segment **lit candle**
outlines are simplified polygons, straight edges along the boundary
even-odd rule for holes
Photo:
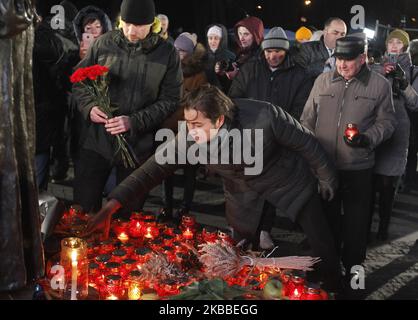
[[[118,239],[123,243],[125,243],[129,240],[129,236],[124,232],[123,232],[118,235]]]
[[[152,231],[152,227],[149,227],[146,229],[146,233],[144,237],[148,239],[153,239]]]
[[[189,240],[193,239],[194,235],[192,231],[188,228],[183,232],[183,237],[185,240]]]
[[[116,298],[116,296],[112,294],[110,295],[105,299],[108,300],[119,300],[117,296]]]
[[[78,264],[77,257],[77,250],[73,250],[71,253],[72,267],[72,275],[71,294],[71,300],[77,300],[77,268]]]

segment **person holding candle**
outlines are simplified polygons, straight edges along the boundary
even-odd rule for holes
[[[392,97],[392,88],[388,81],[382,76],[370,70],[366,62],[367,56],[366,50],[367,44],[364,36],[348,36],[337,40],[334,55],[336,59],[336,70],[321,74],[316,81],[306,104],[301,118],[302,124],[314,132],[316,136],[337,168],[340,185],[335,198],[330,202],[324,203],[325,211],[334,236],[335,242],[345,268],[347,284],[350,284],[352,267],[362,264],[366,256],[369,213],[372,189],[372,176],[375,163],[375,149],[392,135],[397,124]],[[349,124],[355,124],[360,132],[352,136],[345,136],[344,132]],[[341,214],[344,207],[344,215]]]
[[[163,147],[141,167],[117,187],[109,196],[109,200],[96,216],[90,219],[86,230],[87,234],[103,228],[103,224],[121,207],[140,194],[147,192],[176,170],[180,164],[162,164],[158,159],[169,150],[173,151],[176,159],[186,150],[179,147],[181,136],[189,135],[185,148],[203,147],[212,141],[227,141],[229,132],[235,128],[260,129],[263,133],[263,143],[245,141],[244,145],[251,148],[260,147],[258,156],[263,157],[264,166],[257,172],[250,174],[244,162],[218,165],[212,162],[204,163],[208,169],[223,176],[226,202],[226,219],[234,230],[235,241],[246,239],[257,242],[257,231],[260,221],[264,203],[268,201],[301,225],[309,239],[315,255],[322,258],[320,265],[323,278],[329,290],[336,290],[339,283],[339,266],[331,235],[322,211],[318,189],[318,184],[322,196],[327,200],[332,200],[337,184],[334,168],[323,149],[312,133],[279,107],[266,102],[246,99],[231,100],[217,86],[205,85],[188,94],[184,100],[184,114],[187,126],[183,125],[178,136]],[[215,155],[221,152],[229,152],[230,159],[242,155],[241,143],[237,144],[231,143],[232,149],[220,150],[216,148],[212,151]],[[220,143],[225,146],[230,144]]]

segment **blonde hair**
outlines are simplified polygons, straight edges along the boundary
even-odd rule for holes
[[[158,34],[160,33],[162,29],[161,25],[161,21],[156,17],[155,16],[154,21],[151,26],[151,32],[154,33]],[[123,24],[125,23],[121,18],[121,16],[118,16],[116,24],[117,28],[119,29],[123,28]]]

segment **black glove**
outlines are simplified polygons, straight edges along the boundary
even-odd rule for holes
[[[367,136],[363,134],[356,134],[352,139],[348,139],[345,135],[344,138],[345,143],[351,147],[365,148],[369,146],[370,144],[370,142]]]
[[[394,81],[398,82],[399,88],[399,89],[403,91],[408,87],[409,83],[408,79],[407,79],[405,71],[402,68],[398,63],[396,66],[396,68],[390,75],[393,77]]]

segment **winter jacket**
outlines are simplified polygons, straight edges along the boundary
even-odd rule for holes
[[[125,135],[126,139],[132,148],[140,162],[149,157],[152,152],[154,139],[154,132],[175,110],[180,97],[182,84],[182,76],[179,57],[174,47],[163,39],[157,34],[151,33],[143,41],[133,44],[126,39],[121,30],[117,30],[106,33],[95,41],[89,50],[85,59],[81,61],[78,67],[84,67],[96,64],[107,66],[110,70],[107,76],[110,81],[109,92],[111,102],[119,108],[114,116],[123,115],[129,116],[131,128]],[[99,153],[106,159],[113,159],[115,152],[114,137],[107,133],[103,125],[90,122],[90,110],[97,104],[83,87],[79,84],[75,84],[72,89],[78,104],[79,110],[88,124],[86,131],[86,136],[83,148]]]
[[[407,110],[414,111],[418,111],[418,95],[414,88],[410,85],[398,96],[394,95],[394,105],[396,114],[397,124],[395,131],[390,139],[381,144],[376,150],[376,162],[374,172],[381,175],[390,176],[402,176],[405,170],[407,161],[410,132],[410,121],[408,115]],[[404,53],[399,56],[398,62],[405,72],[408,78],[410,77],[410,72],[412,65],[411,59],[409,53]],[[374,65],[372,69],[384,75],[385,75],[384,70],[382,65]],[[392,85],[393,80],[390,76],[388,79]],[[385,57],[383,62],[387,62],[387,57]],[[416,85],[418,85],[418,80],[415,80]]]
[[[207,168],[212,172],[219,174],[223,179],[226,204],[226,217],[228,222],[238,234],[244,237],[251,237],[256,233],[263,210],[265,200],[278,208],[293,220],[297,219],[298,214],[317,190],[317,181],[312,172],[321,180],[336,187],[335,171],[325,152],[313,134],[280,108],[269,103],[246,99],[237,99],[233,101],[236,106],[235,115],[232,121],[226,121],[223,127],[229,132],[233,129],[237,129],[242,133],[242,129],[262,129],[263,134],[262,149],[263,164],[262,173],[255,175],[245,175],[246,164],[206,164]],[[177,164],[160,164],[155,160],[167,151],[163,147],[141,167],[125,180],[110,194],[109,198],[118,200],[122,205],[126,205],[140,194],[152,189],[178,168]],[[182,141],[178,138],[171,141],[171,145],[181,159],[186,151],[175,147]],[[228,135],[221,130],[216,138],[222,146],[230,141]],[[232,146],[229,150],[229,159],[235,154],[243,154]],[[254,149],[254,141],[244,141]],[[192,146],[197,147],[193,142],[188,142],[187,150]],[[219,151],[215,149],[208,152]]]
[[[323,37],[318,41],[307,42],[300,45],[299,52],[295,56],[295,62],[303,68],[305,68],[309,75],[315,78],[319,76],[323,72],[325,67],[325,63],[330,57],[328,50],[325,45]]]
[[[299,120],[308,97],[313,85],[313,80],[307,76],[303,69],[292,62],[290,55],[287,55],[286,58],[276,71],[271,70],[263,54],[256,60],[251,61],[242,67],[237,77],[233,80],[229,95],[232,98],[249,98],[257,100],[266,101],[279,106],[298,120]]]
[[[336,72],[328,72],[320,75],[316,81],[309,97],[301,118],[301,123],[313,131],[339,170],[363,170],[372,168],[375,163],[375,148],[391,137],[397,124],[392,97],[392,89],[389,82],[383,76],[371,71],[365,64],[360,72],[350,81],[346,81]],[[347,124],[356,124],[360,133],[365,134],[370,142],[368,148],[362,148],[348,146],[343,139]]]
[[[225,61],[230,64],[235,61],[236,57],[235,54],[228,49],[228,33],[226,27],[221,24],[214,24],[209,26],[206,31],[205,35],[209,29],[214,26],[219,26],[222,30],[222,38],[218,49],[214,53],[210,48],[208,43],[208,39],[206,37],[206,48],[208,57],[207,62],[206,71],[208,78],[209,83],[215,85],[221,89],[225,92],[229,89],[230,81],[225,75],[219,76],[215,74],[215,66],[217,62]]]
[[[88,16],[96,17],[101,22],[102,28],[102,33],[105,34],[113,29],[112,24],[110,18],[106,15],[104,11],[94,6],[87,6],[80,10],[76,16],[73,21],[73,26],[76,37],[79,44],[81,43],[82,39],[82,35],[84,32],[83,23],[84,19]]]

